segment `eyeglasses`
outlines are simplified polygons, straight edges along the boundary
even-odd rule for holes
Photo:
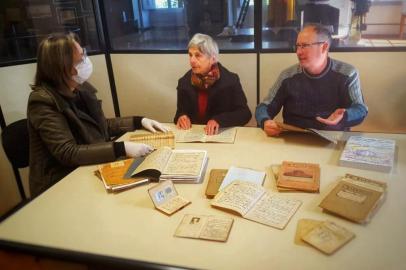
[[[318,42],[308,43],[299,44],[295,44],[295,50],[298,50],[299,48],[302,49],[307,49],[314,45],[324,44],[327,41],[322,41]]]

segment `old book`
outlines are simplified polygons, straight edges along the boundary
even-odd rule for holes
[[[329,212],[358,223],[367,223],[381,202],[382,202],[386,192],[386,183],[380,181],[372,180],[362,177],[346,174],[346,176],[340,180],[336,186],[327,195],[321,202],[319,206]]]
[[[224,169],[212,169],[210,172],[209,180],[207,186],[205,194],[207,198],[212,199],[218,193],[220,186],[223,181],[223,180],[226,175],[228,170]]]
[[[133,164],[135,159],[125,159],[127,160],[122,160],[101,165],[98,166],[98,170],[97,172],[101,179],[107,191],[117,191],[129,188],[138,185],[145,183],[148,183],[149,179],[142,177],[132,177],[128,173],[128,171]]]
[[[325,221],[310,230],[307,234],[302,237],[303,240],[323,252],[330,255],[354,238],[356,235],[343,227],[338,225],[333,222]]]
[[[307,246],[308,244],[302,240],[303,237],[313,229],[317,226],[321,224],[323,221],[316,220],[310,219],[302,219],[298,220],[296,232],[294,242],[298,245],[305,245]]]
[[[339,143],[338,142],[338,137],[334,135],[330,132],[329,131],[321,130],[310,128],[302,128],[280,122],[276,122],[277,126],[281,128],[283,132],[299,132],[311,134],[316,135],[319,137],[324,139],[335,144]]]
[[[236,180],[241,180],[254,183],[261,185],[263,184],[266,174],[265,172],[258,171],[251,169],[231,166],[228,171],[220,186],[219,190],[221,190],[231,183]]]
[[[225,143],[234,143],[237,130],[237,128],[220,128],[219,133],[215,135],[206,135],[204,130],[205,126],[203,125],[192,125],[191,129],[185,130],[177,129],[174,131],[175,133],[176,142],[181,143],[201,142],[208,143],[206,142]]]
[[[278,173],[277,184],[278,189],[287,190],[294,190],[310,192],[319,192],[320,184],[320,168],[318,164],[287,161],[283,161],[281,168]]]
[[[279,229],[284,229],[291,218],[300,206],[302,201],[291,199],[283,198],[272,194],[261,186],[257,184],[249,182],[236,180],[238,181],[234,181],[223,190],[222,190],[216,195],[211,204],[212,206],[220,209],[238,214],[247,219],[269,226]]]
[[[348,140],[339,160],[339,165],[350,167],[369,170],[373,170],[385,172],[390,172],[393,166],[395,154],[395,140],[375,138],[360,136],[351,136]]]
[[[226,242],[233,224],[233,219],[229,217],[224,217],[208,215],[198,215],[186,214],[177,228],[174,235],[180,237],[199,239],[210,240],[215,241]]]
[[[153,133],[143,130],[137,130],[130,135],[129,140],[134,142],[147,144],[151,146],[155,149],[157,149],[163,147],[169,147],[173,149],[175,148],[175,137],[174,133],[170,131],[168,132],[163,133],[161,132]]]
[[[138,166],[131,171],[131,176],[148,178],[152,180],[171,180],[180,183],[198,183],[203,180],[207,162],[207,151],[203,150],[173,150],[168,147],[161,147],[144,158]]]
[[[190,201],[180,196],[176,190],[174,185],[172,181],[168,180],[158,184],[148,190],[150,197],[154,204],[155,208],[168,215],[171,215],[191,203]]]

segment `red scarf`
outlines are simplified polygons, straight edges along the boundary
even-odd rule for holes
[[[200,120],[204,120],[206,118],[206,114],[208,97],[208,88],[212,86],[220,77],[220,73],[218,65],[217,64],[213,64],[209,72],[205,75],[196,74],[192,72],[191,81],[192,85],[198,89],[198,106],[199,118]]]

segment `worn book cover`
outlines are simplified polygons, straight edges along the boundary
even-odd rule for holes
[[[312,134],[324,139],[335,144],[339,143],[338,142],[338,137],[333,134],[333,133],[329,131],[321,130],[310,128],[302,128],[288,124],[276,121],[276,125],[277,124],[279,128],[281,128],[283,132],[299,132]]]
[[[284,229],[301,204],[301,201],[293,199],[282,198],[271,193],[258,184],[244,181],[236,180],[227,186],[224,190],[220,190],[213,200],[211,204],[214,207],[240,215],[245,218],[259,223],[279,229]]]
[[[278,173],[277,184],[278,189],[286,190],[285,189],[304,191],[309,192],[319,192],[320,184],[320,168],[318,164],[287,161],[283,161],[281,168]]]
[[[105,187],[109,191],[117,191],[125,189],[144,183],[148,183],[149,179],[142,177],[131,177],[127,172],[133,165],[135,161],[134,159],[125,159],[127,160],[122,160],[105,164],[98,166],[98,171],[97,175],[101,178]]]
[[[171,215],[191,203],[190,201],[184,198],[178,194],[172,181],[168,180],[156,185],[148,190],[150,197],[154,204],[155,208],[168,215]]]
[[[233,223],[233,219],[229,217],[208,215],[198,215],[186,214],[183,218],[181,222],[176,230],[174,235],[177,237],[181,237],[199,239],[210,240],[215,241],[226,242],[229,236]]]
[[[302,219],[298,220],[296,232],[294,242],[298,245],[303,245],[308,246],[308,244],[302,240],[303,237],[313,229],[317,226],[321,224],[323,221],[316,220],[310,219]]]
[[[225,176],[226,176],[228,170],[226,169],[212,169],[210,172],[209,180],[207,186],[205,194],[207,198],[212,199],[217,194]]]
[[[339,161],[339,165],[343,166],[376,171],[389,172],[391,171],[394,163],[395,153],[395,147],[396,143],[395,140],[387,139],[375,138],[360,136],[351,136],[348,140],[342,153]]]
[[[323,252],[329,255],[336,251],[355,237],[355,234],[351,232],[345,228],[333,222],[325,221],[311,229],[307,234],[302,237],[303,240]]]
[[[327,195],[322,201],[319,206],[329,212],[358,223],[363,223],[368,222],[378,205],[383,199],[387,185],[383,183],[377,184],[378,181],[373,180],[371,181],[365,181],[369,179],[360,177],[356,177],[347,174],[347,176],[340,180],[336,186]]]
[[[173,132],[172,131],[164,132],[165,133],[161,132],[152,133],[147,131],[141,130],[136,130],[131,136],[130,134],[129,140],[138,143],[142,143],[147,144],[151,146],[155,149],[157,149],[163,147],[169,147],[173,149],[175,148],[175,136]]]

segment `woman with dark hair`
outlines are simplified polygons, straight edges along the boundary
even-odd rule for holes
[[[70,34],[55,34],[42,41],[39,46],[37,58],[37,67],[34,84],[29,98],[27,112],[30,147],[30,186],[31,196],[36,196],[61,179],[77,167],[83,165],[110,162],[120,157],[138,157],[149,153],[152,149],[149,145],[127,142],[111,142],[111,137],[143,127],[153,132],[157,129],[161,131],[168,131],[165,126],[156,121],[138,116],[106,119],[101,106],[101,101],[94,95],[97,91],[90,83],[86,82],[92,73],[93,66],[84,49],[80,46],[76,35]]]

